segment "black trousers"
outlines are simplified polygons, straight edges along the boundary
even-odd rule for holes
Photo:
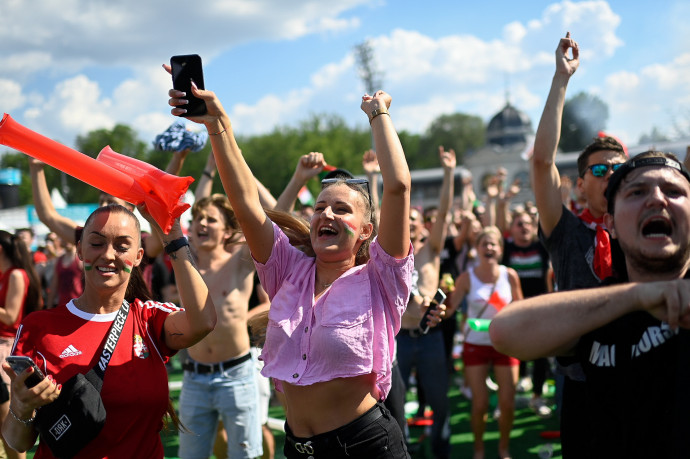
[[[356,458],[379,459],[409,459],[402,433],[397,423],[383,403],[379,402],[366,413],[348,424],[337,429],[307,438],[295,437],[286,421],[285,425],[286,439],[283,451],[287,459],[337,459]]]

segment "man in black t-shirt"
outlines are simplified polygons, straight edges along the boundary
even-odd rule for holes
[[[587,414],[581,429],[581,448],[589,452],[588,457],[688,457],[687,434],[690,429],[690,284],[690,175],[673,154],[657,152],[645,152],[629,160],[611,176],[606,193],[608,208],[604,218],[611,233],[614,268],[619,278],[609,278],[598,288],[570,291],[540,296],[512,304],[493,319],[490,331],[492,340],[499,351],[521,358],[532,358],[548,355],[571,355],[582,366],[585,376],[582,412]]]

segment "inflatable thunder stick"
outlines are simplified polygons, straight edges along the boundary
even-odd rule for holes
[[[170,231],[173,221],[183,213],[189,206],[180,200],[193,180],[191,177],[181,177],[173,176],[143,162],[114,152],[108,146],[100,153],[105,156],[103,160],[97,160],[32,131],[13,120],[9,114],[4,114],[0,124],[0,144],[13,148],[48,164],[104,192],[136,205],[145,203],[147,210],[166,234]]]

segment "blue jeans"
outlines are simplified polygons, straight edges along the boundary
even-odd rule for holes
[[[448,385],[448,376],[443,339],[443,334],[440,329],[431,329],[428,334],[415,337],[402,330],[397,336],[397,358],[403,381],[408,385],[412,368],[416,368],[417,384],[422,387],[428,404],[433,411],[433,422],[431,434],[432,452],[436,458],[450,458],[450,439]]]
[[[238,365],[220,372],[201,374],[188,371],[184,372],[183,384],[179,402],[181,423],[191,432],[179,432],[179,456],[184,459],[201,458],[210,458],[216,436],[219,416],[222,420],[228,437],[228,457],[237,458],[254,458],[262,455],[262,437],[258,388],[255,375],[255,363],[252,358]]]

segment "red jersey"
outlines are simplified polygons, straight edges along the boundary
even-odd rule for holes
[[[14,324],[10,325],[0,322],[0,337],[5,337],[14,338],[17,332],[18,327],[22,319],[29,286],[29,279],[27,274],[22,268],[11,268],[0,275],[0,307],[5,308],[9,278],[12,271],[17,270],[22,273],[24,280],[24,287],[22,305],[20,311]]]
[[[163,458],[164,452],[159,433],[169,400],[168,379],[165,363],[176,352],[165,345],[163,337],[163,324],[169,314],[181,309],[172,304],[136,300],[132,305],[114,353],[106,370],[101,395],[107,414],[106,424],[100,434],[79,453],[75,458],[118,458],[129,459],[134,457]],[[63,384],[78,372],[85,373],[96,364],[106,335],[117,313],[103,314],[90,314],[80,310],[70,301],[66,306],[35,312],[26,317],[19,328],[13,355],[24,355],[32,358],[46,375],[51,374],[59,384]],[[48,447],[40,442],[35,458],[54,458]]]

